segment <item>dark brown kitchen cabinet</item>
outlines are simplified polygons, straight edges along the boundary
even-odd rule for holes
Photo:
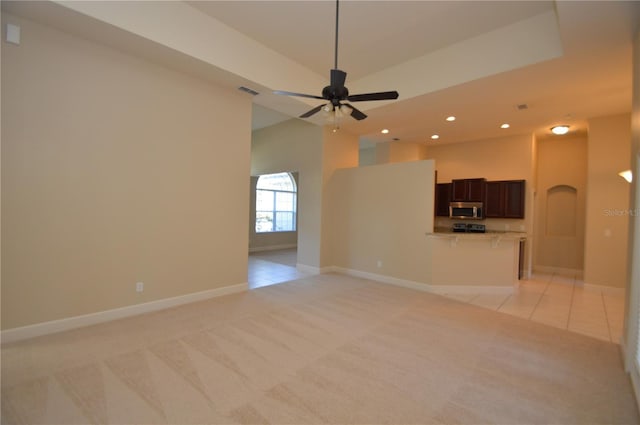
[[[504,213],[504,203],[505,199],[504,190],[504,182],[500,181],[488,181],[486,184],[486,197],[484,209],[485,217],[492,218],[499,217],[503,217]]]
[[[485,198],[485,188],[486,180],[483,178],[475,178],[473,179],[460,179],[452,180],[451,195],[451,201],[458,202],[484,202]]]
[[[449,217],[449,204],[451,200],[451,183],[440,183],[436,185],[435,208],[435,215]]]
[[[525,180],[510,180],[508,181],[492,181],[486,182],[485,217],[490,218],[524,218],[525,208]]]

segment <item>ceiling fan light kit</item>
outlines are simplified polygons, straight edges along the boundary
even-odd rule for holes
[[[318,106],[300,115],[300,118],[308,118],[322,110],[333,121],[334,131],[338,129],[340,121],[344,116],[350,116],[357,120],[363,120],[368,116],[346,101],[352,102],[386,100],[392,100],[397,99],[399,95],[397,91],[392,91],[350,95],[348,90],[345,84],[347,73],[338,68],[338,42],[339,0],[336,0],[335,52],[334,57],[334,69],[330,69],[330,84],[323,88],[321,96],[283,91],[274,91],[274,94],[290,96],[303,97],[324,100],[330,102]]]

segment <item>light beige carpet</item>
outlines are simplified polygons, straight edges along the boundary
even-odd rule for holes
[[[360,424],[424,424],[431,423],[462,424],[585,424],[636,423],[640,421],[629,380],[622,368],[619,346],[430,294],[339,275],[321,275],[172,309],[2,346],[2,424],[35,424],[40,423],[185,424],[189,423]]]

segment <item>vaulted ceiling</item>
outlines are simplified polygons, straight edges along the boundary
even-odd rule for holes
[[[338,66],[348,73],[346,84],[351,93],[396,90],[401,94],[397,101],[363,102],[356,105],[370,117],[362,121],[345,120],[341,128],[374,143],[392,140],[426,143],[450,143],[511,135],[535,133],[544,138],[553,124],[568,123],[574,131],[586,131],[586,119],[631,111],[631,40],[640,19],[640,1],[366,1],[344,0],[340,2]],[[276,89],[320,95],[334,64],[335,1],[319,1],[66,2],[2,2],[3,10],[32,18],[230,86],[243,85],[259,92],[254,99],[254,129],[297,116],[322,102],[314,99],[282,97],[270,93]],[[322,126],[324,118],[319,114],[310,121]],[[444,121],[449,114],[458,117],[454,122]],[[432,133],[441,135],[437,142],[430,140]],[[509,129],[500,129],[502,123],[510,123]],[[391,130],[387,135],[380,134],[382,128]]]

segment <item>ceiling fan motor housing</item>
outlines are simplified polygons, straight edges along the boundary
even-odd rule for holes
[[[334,105],[341,100],[346,100],[349,94],[348,89],[342,85],[342,87],[326,86],[322,92],[322,97],[326,99],[331,101]]]
[[[343,106],[350,111],[348,115],[358,120],[364,119],[368,116],[347,102],[342,106],[341,101],[347,100],[351,102],[370,101],[397,99],[399,94],[395,91],[360,94],[349,97],[349,92],[345,85],[347,73],[338,68],[338,28],[339,0],[336,0],[336,27],[335,50],[335,64],[334,68],[330,70],[330,84],[322,89],[322,97],[314,95],[299,93],[279,91],[273,93],[284,95],[326,100],[330,102],[334,111],[338,111]],[[329,112],[328,107],[329,104],[324,104],[316,107],[299,116],[302,118],[308,118],[322,110]]]

